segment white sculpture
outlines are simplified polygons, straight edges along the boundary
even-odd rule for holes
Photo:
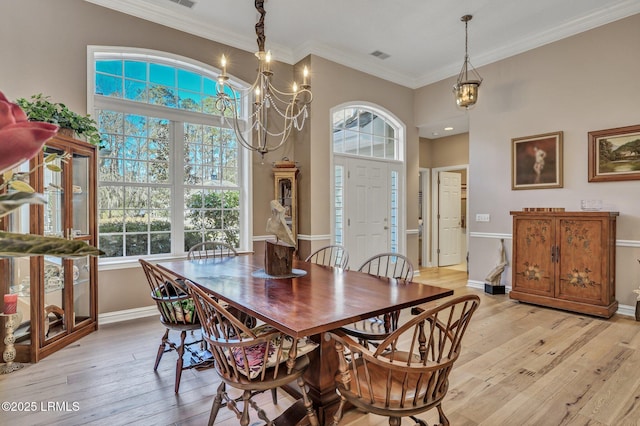
[[[494,285],[501,285],[500,282],[501,276],[507,264],[506,254],[504,248],[503,244],[504,240],[502,238],[500,241],[499,254],[500,258],[499,262],[489,273],[485,279],[485,282]]]
[[[270,202],[271,210],[271,216],[267,221],[266,232],[276,236],[276,242],[281,241],[288,245],[295,247],[297,246],[297,244],[290,229],[285,220],[285,209],[277,200],[273,200]]]

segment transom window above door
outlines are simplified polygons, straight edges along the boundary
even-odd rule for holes
[[[384,117],[378,114],[374,110],[363,106],[343,108],[333,113],[332,121],[333,125],[333,152],[340,154],[349,154],[367,157],[386,159],[401,160],[398,145],[398,137],[399,133],[396,126]]]

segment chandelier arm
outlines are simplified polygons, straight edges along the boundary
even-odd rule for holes
[[[222,74],[218,77],[216,107],[221,113],[221,117],[234,131],[239,144],[250,151],[259,152],[262,156],[283,146],[290,135],[293,127],[297,130],[302,129],[308,116],[308,106],[313,98],[310,87],[307,83],[307,70],[305,66],[303,82],[299,90],[295,84],[292,92],[280,91],[271,84],[272,72],[270,66],[271,57],[270,52],[265,52],[265,17],[264,0],[255,0],[254,5],[260,16],[255,26],[258,48],[257,56],[259,63],[258,74],[254,82],[247,90],[237,89],[228,84],[229,78],[226,73],[226,58],[222,56]],[[240,99],[243,106],[248,99],[254,99],[246,104],[253,110],[248,113],[249,121],[248,132],[255,132],[257,143],[251,145],[240,128],[240,120],[238,116]],[[278,119],[278,115],[282,120],[283,128],[279,131],[269,130],[269,117]],[[268,143],[269,139],[276,141],[270,145]]]

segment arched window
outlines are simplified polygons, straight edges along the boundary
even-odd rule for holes
[[[225,126],[215,105],[217,70],[186,58],[149,50],[93,47],[90,51],[93,73],[90,77],[93,108],[104,140],[99,155],[99,192],[98,196],[99,246],[110,258],[173,255],[182,254],[196,243],[207,240],[223,240],[242,250],[248,250],[250,241],[249,160],[237,142],[233,130]]]
[[[333,152],[337,153],[384,159],[401,160],[399,145],[399,134],[397,126],[374,108],[362,106],[354,106],[340,109],[333,113]]]

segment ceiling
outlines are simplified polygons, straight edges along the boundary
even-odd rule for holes
[[[470,14],[474,17],[469,23],[469,54],[471,62],[475,68],[640,12],[640,0],[539,0],[531,1],[495,0],[266,0],[264,6],[266,10],[265,23],[266,47],[276,59],[293,65],[310,53],[410,88],[417,88],[458,74],[464,58],[464,23],[460,21],[461,15]],[[259,16],[252,1],[248,0],[84,0],[250,52],[257,51],[255,25]],[[433,123],[420,129],[420,136],[432,138],[465,131],[466,118],[462,116],[450,124],[455,128],[450,134],[442,130],[448,123]],[[389,55],[385,60],[370,54],[376,51]]]

